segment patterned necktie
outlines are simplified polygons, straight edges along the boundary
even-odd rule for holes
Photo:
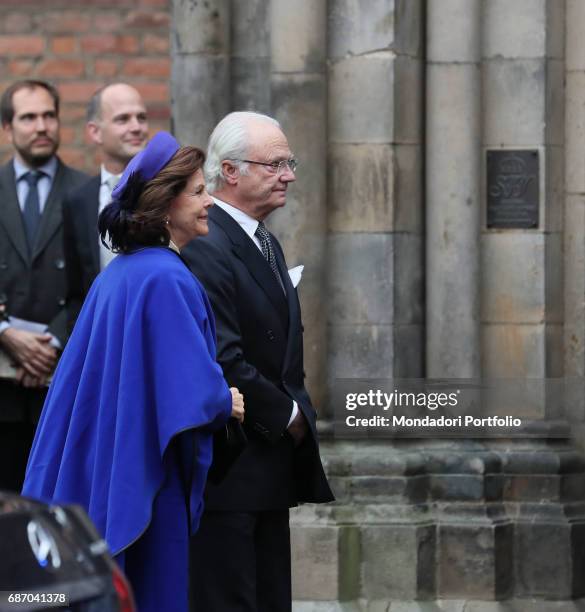
[[[110,196],[118,182],[120,181],[121,175],[110,175],[105,181],[108,187],[110,194]]]
[[[259,240],[263,256],[267,261],[280,285],[282,288],[282,283],[278,269],[269,232],[262,221],[260,221],[256,230],[255,234]]]
[[[24,203],[23,216],[24,224],[30,251],[32,251],[41,216],[39,195],[38,190],[38,182],[45,174],[39,171],[30,171],[23,175],[22,180],[26,181],[28,188],[28,192]]]

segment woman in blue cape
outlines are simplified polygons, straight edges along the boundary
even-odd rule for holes
[[[232,416],[243,420],[243,397],[234,389],[229,389],[215,360],[215,321],[205,291],[180,257],[180,249],[196,236],[207,234],[207,210],[213,203],[205,188],[202,170],[204,153],[193,147],[181,147],[170,134],[161,132],[130,162],[98,222],[102,240],[109,236],[112,249],[120,253],[94,282],[58,366],[46,400],[29,459],[23,494],[49,501],[81,504],[88,512],[131,582],[139,611],[187,611],[188,538],[198,527],[206,475],[212,459],[212,434]]]

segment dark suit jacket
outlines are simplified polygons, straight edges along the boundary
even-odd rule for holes
[[[304,385],[302,330],[299,301],[288,274],[282,250],[276,238],[272,238],[280,273],[286,290],[285,294],[260,251],[236,222],[217,205],[209,210],[209,235],[192,241],[182,252],[208,293],[215,314],[217,327],[218,359],[229,385],[238,387],[244,396],[246,414],[243,424],[249,439],[249,445],[232,468],[225,480],[219,485],[207,484],[206,508],[212,510],[253,511],[283,509],[301,502],[325,502],[334,500],[319,457],[316,428],[316,414]],[[310,425],[310,434],[296,450],[286,429],[295,399]]]
[[[67,192],[87,179],[86,175],[63,164],[60,160],[43,212],[32,255],[28,251],[27,241],[17,194],[12,160],[0,168],[0,296],[6,300],[8,313],[17,317],[47,324],[50,332],[64,344],[66,340],[66,267],[63,249],[62,200]],[[7,399],[7,394],[2,394],[0,405],[0,420],[5,409],[11,409],[13,415],[20,409],[20,405],[12,408],[8,405],[15,401]],[[20,387],[16,391],[25,391]],[[16,394],[10,393],[11,398]]]
[[[98,175],[90,179],[69,193],[63,203],[64,248],[67,274],[68,291],[67,296],[67,311],[68,327],[70,332],[76,320],[86,295],[93,281],[100,271],[99,233],[97,228],[99,205],[99,192],[102,178]]]

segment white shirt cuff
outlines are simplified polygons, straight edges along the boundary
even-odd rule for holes
[[[288,423],[287,428],[290,427],[290,426],[297,415],[299,410],[298,407],[297,402],[293,400],[293,407],[291,416]]]

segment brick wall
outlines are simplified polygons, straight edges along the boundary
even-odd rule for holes
[[[170,67],[169,44],[170,0],[0,0],[0,92],[15,80],[36,76],[57,85],[61,95],[61,146],[58,154],[69,164],[92,173],[97,169],[96,153],[85,137],[85,107],[90,96],[99,87],[107,83],[120,80],[134,85],[144,97],[150,116],[151,133],[170,127]],[[0,160],[5,161],[13,153],[3,134],[0,140]]]

